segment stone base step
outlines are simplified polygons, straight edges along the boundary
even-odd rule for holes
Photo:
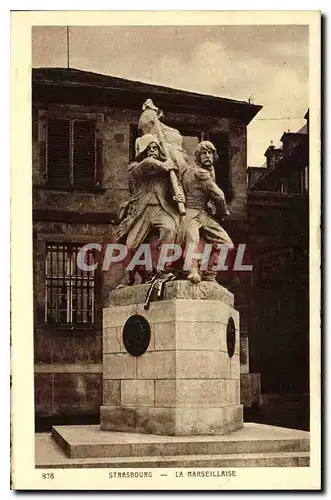
[[[57,463],[44,461],[36,464],[36,468],[97,468],[108,468],[112,469],[117,468],[177,468],[215,467],[224,468],[251,467],[309,467],[309,452],[282,452],[280,453],[240,454],[210,455],[188,455],[166,456],[132,457],[67,459],[64,464],[63,460]]]
[[[152,457],[155,461],[156,457],[201,456],[223,456],[227,455],[236,456],[275,454],[309,452],[309,432],[252,423],[246,423],[242,429],[226,435],[218,436],[165,436],[107,431],[101,431],[99,426],[57,426],[52,428],[52,436],[61,448],[70,459],[86,458],[105,458],[116,457],[116,461],[122,457],[133,457],[139,462],[141,458]]]

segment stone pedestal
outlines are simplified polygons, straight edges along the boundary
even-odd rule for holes
[[[243,427],[243,408],[240,401],[239,320],[239,314],[233,307],[233,295],[227,290],[214,283],[203,282],[199,285],[192,285],[184,280],[165,284],[163,300],[152,301],[148,310],[144,310],[143,304],[148,290],[148,285],[138,285],[111,292],[109,308],[104,309],[103,324],[103,405],[101,409],[101,429],[106,430],[169,435],[184,435],[225,434]],[[128,353],[123,343],[123,326],[132,315],[142,316],[148,321],[150,328],[150,341],[146,351],[138,357]],[[227,329],[229,321],[234,323],[233,336]]]

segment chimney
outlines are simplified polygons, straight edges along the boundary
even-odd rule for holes
[[[304,117],[306,119],[307,123],[307,131],[309,135],[309,109],[308,109]]]
[[[282,154],[282,150],[280,149],[275,148],[274,144],[273,146],[273,142],[272,140],[270,145],[265,152],[264,156],[266,157],[267,163],[267,168],[274,168],[275,166],[278,162]]]

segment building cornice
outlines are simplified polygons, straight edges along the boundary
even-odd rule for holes
[[[145,99],[152,97],[160,108],[165,108],[169,111],[180,113],[194,113],[203,115],[227,117],[237,120],[247,125],[263,107],[242,101],[182,90],[125,79],[121,78],[68,68],[32,68],[32,102],[100,105],[104,107],[110,107],[115,106],[119,108],[141,110],[141,106]]]

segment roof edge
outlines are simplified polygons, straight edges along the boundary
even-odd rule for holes
[[[244,111],[248,112],[250,118],[247,124],[251,121],[262,108],[262,106],[246,102],[214,95],[185,90],[149,83],[112,76],[74,68],[39,67],[37,68],[32,68],[32,82],[35,83],[55,85],[84,85],[97,87],[101,85],[106,90],[113,90],[117,91],[126,90],[135,90],[143,92],[159,92],[165,94],[171,95],[175,94],[179,97],[195,99],[202,99],[206,102],[222,103],[229,106],[239,107]]]

